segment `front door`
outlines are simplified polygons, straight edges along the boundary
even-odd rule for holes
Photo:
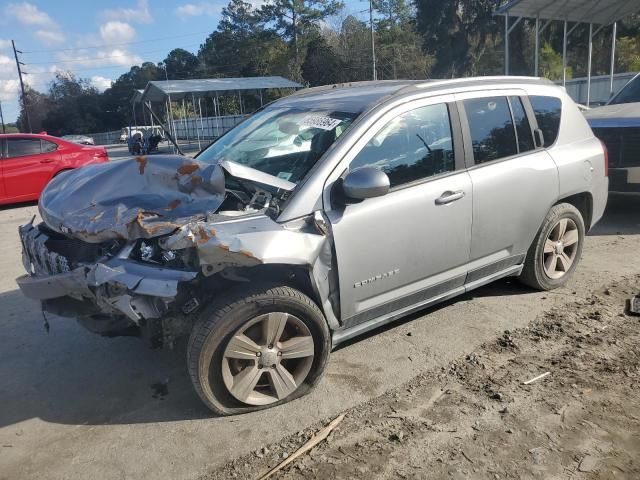
[[[56,144],[48,141],[42,142],[39,138],[29,137],[13,137],[6,139],[7,145],[7,157],[3,161],[3,173],[6,192],[7,197],[17,201],[35,199],[47,183],[51,179],[56,167],[59,156],[56,150]]]
[[[387,195],[344,206],[333,205],[326,211],[332,228],[337,260],[340,289],[341,316],[346,327],[408,309],[464,285],[471,239],[472,191],[470,178],[463,165],[455,105],[431,102],[425,105],[402,106],[384,115],[356,144],[338,168],[350,170],[365,166],[375,166],[387,173],[392,187]]]

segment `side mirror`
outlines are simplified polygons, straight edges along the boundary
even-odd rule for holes
[[[540,148],[544,147],[544,136],[542,130],[538,128],[534,129],[534,138],[535,146],[536,148]]]
[[[367,166],[353,170],[347,174],[342,183],[342,190],[347,200],[355,200],[359,201],[364,199],[382,196],[388,193],[390,186],[390,182],[388,176],[381,170],[375,167]]]

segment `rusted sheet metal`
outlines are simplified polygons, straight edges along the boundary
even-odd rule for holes
[[[48,226],[64,234],[89,242],[96,243],[117,238],[127,239],[148,238],[169,233],[186,224],[205,217],[216,210],[223,203],[225,192],[225,181],[223,169],[217,165],[209,165],[173,155],[143,157],[89,166],[60,175],[51,181],[42,194],[39,205],[41,216]]]
[[[205,275],[211,275],[230,266],[252,266],[264,263],[294,264],[312,266],[318,257],[325,241],[325,237],[310,229],[304,221],[296,224],[280,224],[265,215],[257,214],[220,222],[221,215],[212,223],[201,221],[189,223],[180,228],[175,234],[161,240],[161,246],[166,249],[197,248],[200,264]]]

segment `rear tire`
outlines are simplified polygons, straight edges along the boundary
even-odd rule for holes
[[[575,270],[581,256],[585,235],[584,221],[578,209],[569,203],[560,203],[551,208],[527,254],[523,270],[519,278],[522,283],[539,290],[551,290],[565,285]]]
[[[287,286],[256,285],[251,287],[243,286],[224,293],[224,301],[214,302],[203,310],[191,333],[187,350],[188,369],[194,388],[204,403],[218,415],[231,415],[254,411],[282,404],[308,393],[322,378],[331,348],[331,337],[326,320],[316,304],[300,291]]]

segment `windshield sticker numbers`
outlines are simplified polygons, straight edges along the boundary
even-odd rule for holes
[[[317,115],[310,115],[305,117],[302,121],[302,125],[308,127],[317,128],[329,131],[337,127],[342,121],[341,119],[335,119],[327,116]]]
[[[291,177],[292,176],[292,172],[279,172],[277,176],[278,178],[283,179],[288,181]]]

